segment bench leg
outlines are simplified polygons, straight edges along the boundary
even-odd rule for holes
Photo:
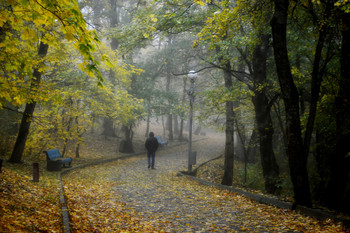
[[[49,161],[51,160],[47,161],[47,170],[50,171],[60,171],[62,167],[62,163],[59,161]]]

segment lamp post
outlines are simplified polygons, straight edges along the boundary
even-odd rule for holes
[[[194,83],[197,77],[197,75],[196,71],[192,70],[188,72],[188,78],[190,79],[191,83],[190,90],[189,88],[188,93],[190,100],[190,108],[189,127],[189,143],[188,162],[188,173],[189,175],[192,171],[192,164],[191,160],[192,154],[192,125],[193,111],[194,93]]]

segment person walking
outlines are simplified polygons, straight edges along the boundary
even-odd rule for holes
[[[148,168],[156,169],[154,168],[155,162],[155,156],[156,150],[157,150],[159,145],[158,140],[154,137],[154,133],[152,132],[150,132],[149,135],[150,136],[146,139],[145,146],[147,150]]]

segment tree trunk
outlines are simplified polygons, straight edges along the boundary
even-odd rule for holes
[[[174,134],[177,135],[179,134],[179,128],[178,115],[175,114],[173,118],[174,126]]]
[[[9,160],[11,162],[16,163],[20,163],[21,161],[24,150],[32,119],[36,104],[36,100],[32,100],[27,103],[24,111],[19,130],[13,151]],[[40,84],[42,75],[39,70],[39,68],[34,68],[33,75],[33,79],[31,85],[31,89],[36,89]],[[48,49],[48,45],[43,43],[44,42],[40,42],[38,53],[39,57],[45,57],[47,53]]]
[[[274,0],[275,6],[275,11],[271,21],[273,40],[274,54],[277,71],[278,76],[283,98],[286,112],[286,118],[287,152],[291,177],[293,185],[295,200],[296,204],[311,206],[311,198],[308,175],[307,168],[307,157],[304,153],[304,149],[301,134],[301,129],[299,111],[299,96],[291,73],[288,56],[286,35],[289,0]]]
[[[180,126],[179,137],[178,135],[179,140],[183,140],[184,138],[183,134],[184,124],[184,114],[182,111],[181,116]],[[182,105],[184,105],[186,98],[186,94],[187,80],[185,77],[183,80],[183,92],[182,101]]]
[[[257,130],[257,126],[255,125],[254,124],[254,128],[251,135],[248,145],[247,152],[248,162],[251,163],[256,163],[256,160],[258,148],[257,148],[259,137]]]
[[[240,129],[239,123],[236,116],[235,111],[234,113],[234,119],[236,127],[236,131],[238,135],[238,141],[240,142],[242,149],[243,153],[244,169],[244,184],[248,183],[247,182],[247,171],[248,157],[246,145],[246,139],[244,125]],[[236,156],[238,152],[237,151],[237,146],[236,149]],[[239,143],[235,144],[238,145],[238,144]]]
[[[147,113],[146,128],[145,137],[148,137],[150,128],[150,122],[151,114],[150,107],[148,103],[148,100],[147,102],[147,106],[148,104],[147,109]]]
[[[336,132],[337,135],[336,140],[336,148],[335,152],[331,158],[330,164],[331,170],[331,175],[330,180],[327,186],[326,195],[326,202],[329,207],[333,208],[346,210],[346,204],[344,207],[345,195],[345,190],[347,182],[349,179],[350,161],[349,157],[350,151],[350,100],[350,27],[350,14],[343,13],[341,20],[342,24],[341,30],[342,30],[341,65],[341,77],[339,81],[339,89],[335,101]]]
[[[83,140],[82,141],[82,137],[85,132],[85,130],[82,131],[84,132],[80,132],[78,131],[79,134],[78,139],[76,145],[76,150],[75,155],[76,153],[76,158],[79,158],[80,156],[80,146]],[[75,118],[75,122],[78,127],[79,124],[79,119],[78,121],[79,117],[77,115]]]
[[[280,130],[280,137],[282,137],[283,138],[276,143],[281,144],[283,145],[282,151],[278,152],[281,154],[286,155],[287,147],[287,138],[285,129],[282,118],[281,109],[280,105],[278,101],[275,101],[273,104],[274,112],[277,118],[278,125]]]
[[[226,138],[225,139],[225,156],[224,169],[224,173],[221,184],[225,185],[232,186],[233,182],[233,178],[234,158],[234,119],[233,102],[228,100],[226,102],[226,125],[225,134]],[[225,87],[230,90],[232,89],[232,77],[230,71],[230,65],[228,61],[225,66],[224,75],[225,83]]]
[[[168,140],[173,140],[173,125],[172,114],[171,111],[168,115],[167,124],[167,128],[169,132],[168,138],[170,139]],[[166,88],[166,92],[169,93],[170,91],[171,81],[170,64],[171,61],[168,58],[167,60],[167,66],[166,64],[167,70]],[[171,103],[170,97],[168,101],[169,110],[172,111],[171,107],[170,109]],[[170,42],[168,43],[171,43],[171,39],[169,39]]]
[[[265,87],[266,81],[266,64],[269,40],[269,36],[267,35],[261,37],[261,44],[255,46],[253,57],[253,69],[254,71],[252,76],[254,81],[254,96],[252,97],[255,109],[257,128],[259,133],[260,149],[261,162],[265,181],[265,189],[267,193],[279,195],[280,191],[279,184],[279,167],[276,161],[273,149],[273,136],[274,130],[270,113],[271,109]]]
[[[195,135],[199,135],[202,129],[202,128],[199,124],[194,132]]]
[[[165,126],[166,128],[164,121],[164,117],[162,114],[161,119],[162,117],[162,123],[163,133],[163,137],[165,137],[166,130]]]
[[[168,100],[168,110],[170,110],[170,112],[168,114],[168,122],[167,126],[168,128],[169,134],[168,136],[169,140],[173,140],[173,122],[172,118],[173,106],[171,97],[169,95]],[[166,81],[166,92],[169,93],[170,93],[171,87],[171,81],[172,76],[171,71],[171,66],[172,62],[171,58],[167,58],[166,61],[166,76],[167,74]],[[172,35],[168,35],[168,47],[170,48],[173,43],[173,40]],[[171,48],[170,51],[172,50]]]
[[[134,151],[132,141],[133,134],[132,129],[132,124],[128,124],[130,125],[123,125],[122,127],[122,131],[123,131],[125,136],[123,140],[121,141],[119,151],[123,153],[134,153]]]
[[[114,130],[114,122],[111,118],[105,117],[103,123],[103,130],[102,135],[106,136],[105,137],[105,138],[110,137],[117,137],[117,136]]]
[[[119,23],[119,13],[118,9],[117,0],[110,0],[109,3],[110,11],[108,15],[110,20],[109,24],[110,28],[116,28]],[[117,136],[114,130],[114,120],[111,118],[106,116],[103,120],[103,130],[102,135],[106,136],[105,137],[105,138],[110,137],[117,137]],[[119,46],[119,42],[116,38],[112,38],[110,44],[111,49],[113,50],[117,50]],[[115,72],[111,69],[110,71],[109,69],[109,79],[111,83],[112,83],[114,87],[116,84],[115,76]]]
[[[305,131],[304,144],[304,152],[306,157],[308,157],[312,135],[313,131],[314,131],[314,127],[316,116],[317,107],[319,99],[321,85],[323,77],[324,71],[327,61],[324,61],[322,68],[320,68],[322,59],[322,50],[323,50],[326,38],[328,36],[329,30],[327,23],[323,25],[319,31],[319,35],[317,43],[314,57],[313,68],[311,78],[311,100],[309,110],[309,114],[307,123]],[[326,8],[324,14],[327,22],[330,14],[330,9],[334,5],[326,2]],[[328,59],[323,59],[326,60]]]
[[[73,117],[69,117],[69,119],[67,125],[67,134],[68,134],[65,139],[64,142],[63,150],[62,151],[61,156],[63,157],[65,156],[69,141],[69,138],[71,134],[71,129],[73,122]],[[61,123],[64,124],[64,122]]]
[[[174,115],[170,114],[168,116],[168,127],[169,133],[168,137],[170,141],[171,140],[173,139],[173,116]]]
[[[109,15],[110,24],[110,28],[115,28],[118,26],[120,19],[120,13],[118,4],[118,0],[109,0],[110,11],[108,15]],[[110,46],[114,50],[118,48],[120,43],[117,39],[113,38],[112,38]]]
[[[76,152],[75,150],[76,158],[80,158],[80,146],[79,142],[76,146]]]

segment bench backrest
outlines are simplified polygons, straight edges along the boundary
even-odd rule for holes
[[[61,158],[61,156],[58,149],[54,149],[46,151],[47,156],[49,160],[52,160],[56,158]]]
[[[162,143],[162,140],[160,136],[155,136],[156,139],[157,137],[158,143]]]

